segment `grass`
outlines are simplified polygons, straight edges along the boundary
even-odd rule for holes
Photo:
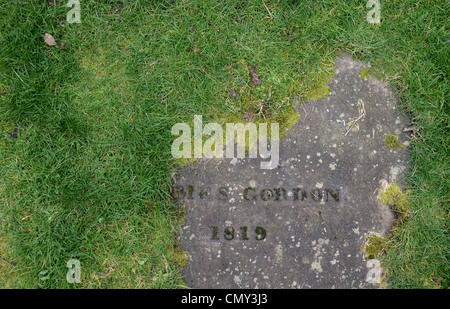
[[[382,259],[390,279],[391,288],[449,288],[449,151],[448,95],[449,49],[448,8],[443,1],[382,1],[381,25],[371,25],[366,20],[365,1],[265,1],[273,20],[260,0],[242,1],[173,1],[129,0],[122,5],[112,1],[81,1],[81,24],[67,24],[65,0],[50,6],[45,0],[13,1],[0,0],[0,47],[0,257],[13,264],[14,268],[0,261],[0,283],[4,287],[44,288],[178,288],[185,287],[179,271],[186,258],[177,246],[177,232],[182,216],[169,194],[171,178],[178,165],[170,153],[172,124],[192,121],[194,114],[202,114],[205,121],[222,123],[251,116],[253,121],[280,121],[282,127],[290,125],[292,105],[298,95],[300,101],[309,98],[333,70],[336,57],[344,52],[372,64],[371,73],[382,78],[397,91],[403,110],[420,129],[411,143],[411,169],[406,180],[413,214],[394,229]],[[82,268],[81,285],[66,282],[67,260],[79,258]],[[52,33],[58,44],[63,41],[68,49],[58,49],[44,44],[44,33]],[[250,71],[255,65],[262,85],[254,87]]]

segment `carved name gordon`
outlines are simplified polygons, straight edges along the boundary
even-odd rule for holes
[[[339,203],[341,200],[340,192],[342,191],[338,188],[320,188],[316,187],[308,189],[308,188],[269,188],[258,188],[249,186],[242,190],[242,198],[248,201],[261,201],[265,202],[270,201],[295,201],[332,202]],[[178,186],[173,188],[173,196],[177,199],[181,200],[186,199],[201,199],[199,200],[214,199],[220,201],[229,201],[229,192],[230,188],[224,186],[213,189],[207,186],[201,186],[188,185],[184,186]]]

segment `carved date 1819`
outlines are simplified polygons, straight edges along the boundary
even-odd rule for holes
[[[239,232],[237,234],[234,227],[229,226],[224,229],[223,236],[224,239],[229,241],[235,239],[236,236],[238,236],[240,240],[249,240],[248,235],[248,228],[245,226],[239,228]],[[257,226],[254,230],[255,238],[257,240],[262,240],[266,238],[267,233],[265,229],[261,227]],[[212,233],[211,240],[220,240],[219,233],[219,227],[217,226],[210,226],[211,230],[212,228]],[[235,235],[238,234],[240,235]]]

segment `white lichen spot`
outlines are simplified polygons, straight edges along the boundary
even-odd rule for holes
[[[314,260],[311,265],[311,269],[319,273],[322,272],[321,261],[323,258],[322,254],[325,253],[325,249],[323,247],[324,245],[328,245],[329,243],[329,239],[324,239],[320,238],[316,241],[312,241],[313,249],[315,252],[314,256]]]
[[[405,166],[397,165],[399,166],[396,166],[390,167],[390,182],[396,182],[398,176],[405,170]]]
[[[330,165],[329,163],[329,166],[331,170],[335,170],[336,168],[336,164],[335,163],[331,163]]]
[[[311,269],[319,273],[323,271],[320,264],[320,260],[315,260],[311,265]]]
[[[234,276],[234,281],[238,286],[241,282],[241,280],[239,276]]]
[[[283,253],[283,249],[281,245],[279,243],[275,248],[275,263],[280,263],[282,260]]]
[[[366,277],[366,281],[369,283],[376,285],[381,283],[381,277],[382,271],[380,261],[376,259],[372,259],[367,261],[366,265],[369,269],[369,270]]]

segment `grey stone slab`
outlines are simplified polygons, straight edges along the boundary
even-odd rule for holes
[[[187,285],[193,288],[373,288],[380,270],[378,260],[367,260],[362,250],[365,235],[372,232],[383,234],[388,233],[395,217],[389,208],[376,202],[381,179],[398,183],[406,167],[408,151],[401,147],[397,152],[385,146],[386,134],[399,135],[399,141],[407,140],[401,129],[409,123],[399,114],[395,96],[383,83],[372,77],[361,79],[359,74],[364,64],[352,60],[348,55],[337,59],[335,76],[329,82],[330,95],[315,101],[307,102],[299,110],[301,118],[280,142],[280,164],[276,169],[264,170],[260,168],[261,158],[244,158],[232,163],[230,159],[198,159],[195,163],[185,166],[177,176],[174,186],[181,205],[186,207],[186,215],[181,233],[181,245],[188,255],[188,266],[182,271]],[[349,123],[360,117],[362,107],[365,113],[349,131]]]

